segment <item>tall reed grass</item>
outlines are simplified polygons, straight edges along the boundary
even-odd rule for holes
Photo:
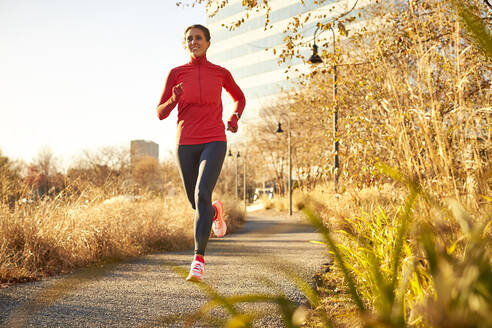
[[[258,153],[259,162],[268,171],[267,178],[278,177],[277,182],[285,180],[287,148],[281,140],[272,136],[280,116],[288,115],[292,121],[292,139],[293,169],[301,187],[310,190],[322,181],[333,180],[333,143],[339,141],[340,190],[386,183],[387,179],[375,176],[377,162],[384,162],[416,180],[434,197],[454,197],[467,206],[480,206],[483,200],[480,196],[490,193],[492,182],[492,141],[490,129],[492,115],[490,80],[490,62],[470,40],[462,23],[451,5],[453,1],[419,0],[415,1],[374,1],[360,13],[366,18],[366,25],[360,30],[354,27],[347,37],[338,36],[332,41],[330,33],[321,34],[319,42],[325,49],[321,55],[324,63],[312,68],[309,74],[299,76],[299,87],[281,98],[263,111],[262,122],[255,126],[257,136],[251,143],[251,149]],[[472,4],[479,22],[487,25],[490,12],[483,1],[468,0],[455,2]],[[334,112],[338,113],[338,130],[334,136],[333,123]],[[323,31],[333,27],[333,22],[318,23]],[[488,27],[482,26],[481,33],[487,35]],[[338,97],[334,102],[333,93],[335,85]],[[336,65],[336,84],[333,78]],[[331,52],[332,44],[337,50]]]

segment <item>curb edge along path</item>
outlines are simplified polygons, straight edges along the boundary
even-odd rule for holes
[[[196,310],[208,301],[207,297],[195,284],[187,282],[169,267],[175,265],[188,270],[193,251],[183,251],[148,255],[137,259],[100,268],[81,269],[73,274],[52,277],[41,281],[15,285],[0,290],[0,327],[136,327],[143,326],[158,327],[173,326],[169,324],[157,325],[155,320],[164,316],[185,314]],[[276,213],[254,212],[249,214],[244,226],[237,232],[220,239],[211,239],[206,251],[205,281],[223,295],[263,293],[275,293],[277,289],[293,300],[300,303],[306,302],[292,281],[288,280],[278,267],[295,264],[297,274],[310,281],[327,258],[324,248],[308,241],[322,238],[295,212],[293,217]],[[283,327],[280,315],[269,306],[261,303],[244,305],[249,308],[270,314],[257,322],[257,327]],[[212,315],[223,316],[222,310],[213,310]],[[272,281],[275,287],[267,286],[266,281]],[[204,326],[196,323],[194,327]]]

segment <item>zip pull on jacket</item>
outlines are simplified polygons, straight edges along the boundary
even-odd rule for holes
[[[231,95],[235,103],[235,112],[241,115],[245,106],[245,98],[243,93],[228,70],[220,66],[210,63],[204,55],[203,57],[192,58],[187,64],[174,68],[169,72],[159,104],[164,106],[159,110],[158,115],[161,120],[167,117],[177,104],[178,108],[178,144],[185,145],[206,143],[214,141],[226,141],[225,128],[222,118],[223,109],[221,97],[222,87]],[[177,100],[172,94],[173,86],[183,82],[183,94]]]

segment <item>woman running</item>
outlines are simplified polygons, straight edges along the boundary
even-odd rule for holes
[[[212,202],[212,194],[220,173],[225,156],[227,147],[225,128],[222,118],[222,108],[221,93],[223,88],[231,95],[235,103],[235,109],[227,123],[227,129],[233,133],[237,132],[239,120],[245,106],[245,97],[228,70],[207,61],[206,52],[210,45],[210,32],[206,27],[196,24],[185,29],[185,43],[192,59],[187,64],[174,68],[170,71],[157,109],[157,113],[160,120],[165,119],[178,104],[177,158],[181,176],[187,196],[195,213],[194,223],[195,253],[190,272],[186,280],[199,281],[203,279],[204,271],[204,255],[211,229],[218,238],[226,234],[226,225],[223,218],[223,204],[219,201]]]

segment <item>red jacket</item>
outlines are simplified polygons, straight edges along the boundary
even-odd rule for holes
[[[222,87],[231,95],[235,102],[235,111],[241,115],[245,105],[245,98],[243,93],[236,83],[228,70],[220,66],[208,62],[205,57],[192,58],[189,63],[172,69],[169,74],[158,106],[164,103],[164,108],[159,111],[158,115],[161,120],[167,117],[177,104],[178,108],[178,129],[177,140],[179,145],[201,144],[216,141],[226,141],[225,128],[222,118],[223,111],[221,97]],[[172,93],[173,86],[183,82],[183,93],[177,101]]]

